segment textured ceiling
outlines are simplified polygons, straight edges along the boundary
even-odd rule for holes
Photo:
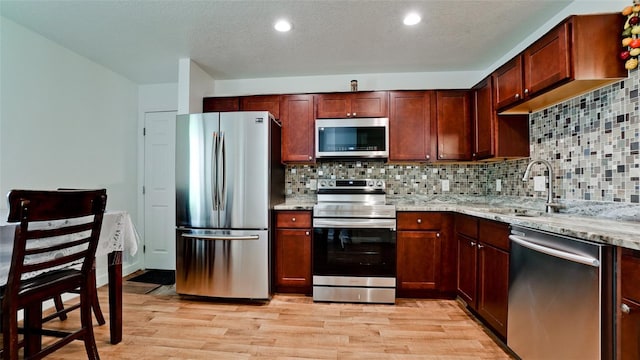
[[[481,71],[487,68],[569,4],[572,0],[434,0],[413,1],[393,0],[252,0],[221,1],[171,0],[100,1],[94,0],[40,0],[22,1],[0,0],[0,14],[140,84],[177,82],[178,58],[189,57],[216,79],[243,79],[268,77],[347,74],[414,72]],[[420,13],[423,19],[417,26],[407,27],[402,24],[403,15],[410,10]],[[276,33],[272,24],[279,18],[288,18],[294,25],[290,33]]]

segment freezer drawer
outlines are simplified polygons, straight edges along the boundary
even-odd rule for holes
[[[225,298],[270,299],[269,231],[265,230],[220,230],[178,229],[176,236],[176,290],[178,294]]]

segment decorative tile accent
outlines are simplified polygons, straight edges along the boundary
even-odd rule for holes
[[[532,159],[545,159],[552,164],[554,171],[554,194],[557,199],[614,202],[639,203],[640,189],[640,71],[634,69],[626,79],[556,105],[530,115],[530,143]],[[288,165],[286,173],[286,198],[314,195],[315,191],[312,180],[324,178],[365,178],[382,179],[386,181],[388,192],[394,195],[476,195],[487,196],[546,197],[546,192],[533,192],[533,180],[521,181],[529,160],[523,159],[491,163],[445,164],[388,164],[381,161],[344,161],[322,162],[312,165]],[[441,180],[447,179],[450,184],[450,192],[442,192]],[[535,165],[531,176],[544,175],[542,166]],[[501,190],[497,191],[495,182],[501,180]]]

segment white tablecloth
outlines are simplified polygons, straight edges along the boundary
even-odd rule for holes
[[[103,256],[115,251],[125,251],[131,255],[135,255],[138,249],[139,237],[132,222],[129,214],[125,211],[108,211],[104,213],[103,222],[98,247],[96,251],[96,257]],[[7,211],[0,210],[0,285],[5,284],[8,275],[13,247],[14,233],[17,223],[7,223]]]

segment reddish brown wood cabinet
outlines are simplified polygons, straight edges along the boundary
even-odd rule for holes
[[[427,161],[431,160],[432,148],[436,148],[431,139],[431,134],[436,132],[432,129],[436,122],[431,120],[435,118],[435,94],[431,91],[393,91],[389,93],[390,105],[390,113],[389,120],[390,124],[389,135],[390,139],[389,150],[389,160],[394,161]]]
[[[437,111],[436,121],[437,141],[437,152],[438,160],[471,160],[471,119],[470,92],[467,90],[450,90],[446,91],[437,91],[436,105]]]
[[[280,119],[280,95],[257,95],[255,96],[245,96],[240,98],[240,109],[243,111],[269,111],[276,119]]]
[[[551,105],[612,82],[625,78],[627,74],[622,62],[616,57],[620,45],[611,40],[618,38],[624,19],[617,13],[611,14],[575,15],[566,19],[535,42],[521,53],[494,72],[496,108],[512,113],[529,113]]]
[[[240,101],[239,97],[204,97],[203,100],[203,112],[216,112],[239,111],[240,109]]]
[[[282,162],[287,163],[304,162],[308,163],[314,161],[314,96],[312,95],[282,95],[280,101],[280,120],[282,124]]]
[[[281,292],[310,294],[312,290],[311,265],[311,241],[312,237],[311,218],[311,211],[279,211],[276,213],[275,258],[275,279],[276,291]]]
[[[640,359],[640,285],[640,251],[628,249],[618,248],[618,250],[621,254],[620,261],[620,270],[619,275],[620,293],[618,311],[618,352],[617,359],[622,360]]]
[[[364,92],[342,93],[316,94],[317,118],[344,118],[367,117],[389,117],[388,106],[388,92],[383,91],[377,92]]]
[[[452,219],[450,214],[433,212],[399,212],[397,216],[398,231],[397,236],[397,285],[396,289],[398,297],[455,297],[455,245],[450,239]]]
[[[503,339],[506,339],[507,313],[508,308],[509,258],[509,228],[508,224],[457,214],[455,220],[455,229],[458,246],[457,261],[457,288],[458,294],[477,315]]]
[[[529,157],[529,120],[528,115],[498,115],[494,106],[493,95],[493,77],[489,76],[473,87],[472,117],[473,121],[472,125],[473,149],[472,156],[473,160]]]

